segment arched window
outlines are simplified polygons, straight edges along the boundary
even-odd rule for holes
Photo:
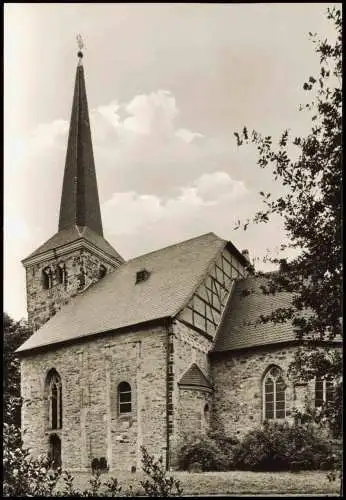
[[[53,283],[52,276],[52,272],[50,267],[46,267],[42,272],[42,278],[43,288],[45,289],[49,289],[52,287]]]
[[[47,377],[48,401],[48,427],[53,430],[60,429],[62,428],[62,389],[61,378],[55,370],[51,370]]]
[[[206,423],[209,423],[209,405],[207,404],[205,404],[204,409],[204,419]]]
[[[99,279],[102,279],[105,275],[106,277],[107,271],[107,270],[105,266],[101,264],[99,268]]]
[[[315,382],[315,408],[322,407],[324,403],[329,403],[333,401],[334,389],[333,382],[329,380],[324,379],[321,377],[316,377]]]
[[[286,385],[282,374],[282,370],[278,366],[273,366],[267,372],[263,380],[263,411],[264,419],[267,420],[284,419],[286,415],[285,404],[285,397]]]
[[[57,274],[57,281],[60,285],[61,284],[65,285],[66,281],[66,268],[64,263],[59,263],[56,270]]]
[[[121,382],[118,387],[118,402],[119,414],[122,414],[131,413],[132,409],[132,404],[131,397],[132,399],[131,391],[131,387],[129,383],[125,382]]]

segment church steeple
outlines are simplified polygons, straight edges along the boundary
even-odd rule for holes
[[[92,143],[89,115],[85,82],[84,68],[82,62],[83,53],[79,50],[78,55],[79,59],[77,67],[67,149],[59,218],[59,231],[75,226],[85,226],[103,237],[103,232],[99,200]]]
[[[93,284],[120,266],[125,261],[108,241],[103,237],[103,233],[93,151],[85,83],[84,70],[82,62],[83,55],[80,44],[74,91],[62,190],[58,231],[50,238],[22,261],[26,270],[28,322],[35,330],[47,321],[77,293],[83,293]]]

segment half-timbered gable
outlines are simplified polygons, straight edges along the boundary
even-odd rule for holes
[[[228,300],[231,295],[235,281],[245,277],[247,272],[245,263],[240,261],[239,256],[235,255],[226,245],[211,263],[204,277],[186,306],[177,317],[177,319],[213,338],[214,338]]]

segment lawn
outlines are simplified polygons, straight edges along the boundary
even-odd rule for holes
[[[276,473],[262,473],[238,471],[232,471],[228,472],[193,473],[183,472],[174,472],[170,474],[179,480],[183,489],[184,495],[232,495],[247,494],[251,495],[272,494],[305,494],[338,495],[339,491],[339,481],[329,482],[325,472],[320,471],[292,473],[288,472]],[[125,490],[131,485],[134,490],[140,490],[140,481],[144,476],[139,473],[130,474],[128,473],[114,473],[109,476],[117,477],[121,486]],[[87,488],[89,476],[84,474],[75,476],[75,485],[79,488]],[[109,478],[107,473],[102,476],[102,482]]]

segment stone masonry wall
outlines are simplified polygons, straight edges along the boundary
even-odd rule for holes
[[[57,370],[62,380],[63,404],[63,430],[55,432],[61,436],[62,446],[62,464],[64,468],[75,470],[85,470],[90,467],[92,458],[106,457],[111,470],[119,470],[130,471],[132,466],[139,468],[141,464],[140,445],[146,446],[149,452],[157,456],[166,454],[166,356],[167,334],[164,326],[156,328],[119,334],[110,334],[77,345],[59,348],[53,351],[22,358],[21,363],[22,391],[23,402],[22,411],[22,420],[24,445],[29,448],[34,455],[47,452],[50,433],[48,429],[47,406],[47,399],[45,395],[45,382],[48,371],[53,368]],[[132,391],[132,413],[125,415],[119,415],[117,394],[118,384],[123,381],[130,383]]]
[[[211,368],[214,387],[212,424],[214,429],[223,432],[227,435],[241,438],[247,432],[260,425],[263,421],[263,410],[262,379],[268,367],[273,364],[277,365],[283,370],[287,384],[286,395],[286,408],[288,416],[294,407],[300,404],[297,397],[303,398],[305,394],[299,394],[291,381],[287,377],[287,369],[294,356],[295,348],[291,347],[267,347],[257,350],[230,354],[222,359],[213,358]]]
[[[205,401],[210,399],[209,394],[193,390],[183,390],[179,388],[178,383],[183,374],[189,369],[192,363],[196,363],[206,376],[207,378],[211,379],[210,370],[209,359],[207,354],[211,347],[211,341],[207,339],[192,329],[176,320],[173,327],[173,333],[174,337],[173,344],[173,388],[171,396],[172,400],[173,416],[173,421],[172,432],[170,436],[171,466],[174,469],[176,462],[176,455],[185,433],[192,426],[192,421],[188,423],[190,417],[193,415],[193,420],[198,421],[197,414],[199,414],[199,422],[201,422],[203,417],[203,409],[205,405]]]
[[[179,414],[180,426],[186,436],[190,436],[191,434],[200,432],[203,433],[207,431],[209,427],[209,418],[206,418],[205,410],[206,404],[210,409],[212,397],[211,393],[202,390],[194,389],[184,389],[180,389],[180,406],[178,410]]]
[[[26,267],[27,307],[29,324],[36,330],[46,322],[51,317],[79,291],[93,283],[99,280],[99,271],[101,263],[105,267],[108,273],[114,270],[115,266],[110,265],[97,256],[85,249],[80,249],[56,259],[48,260]],[[53,286],[48,289],[43,288],[42,270],[48,267],[52,268]],[[57,269],[59,264],[65,264],[66,276],[65,283],[58,283]]]

